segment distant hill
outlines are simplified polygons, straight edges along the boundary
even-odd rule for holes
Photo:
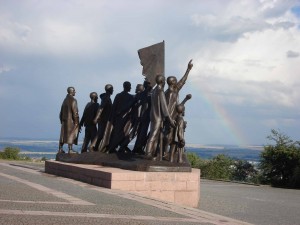
[[[187,152],[193,152],[202,158],[209,159],[219,154],[225,154],[231,157],[239,159],[244,159],[250,161],[259,161],[259,156],[262,150],[263,150],[263,146],[246,146],[224,145],[209,145],[191,144],[187,144],[186,149]],[[58,148],[58,141],[50,140],[31,140],[9,139],[2,139],[0,142],[0,150],[1,150],[8,146],[13,147],[19,147],[23,153],[29,156],[34,158],[38,158],[45,157],[49,159],[54,159]],[[78,146],[74,145],[74,150],[80,152],[82,142],[79,142]],[[133,146],[128,146],[131,148]]]
[[[223,146],[213,146],[193,147],[186,147],[186,151],[195,153],[200,157],[206,159],[210,159],[219,154],[224,154],[237,159],[241,159],[251,161],[258,162],[260,158],[260,154],[264,147],[260,146],[231,146],[225,145]]]

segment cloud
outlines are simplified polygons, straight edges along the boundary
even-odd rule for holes
[[[32,54],[45,55],[49,54],[60,55],[66,55],[69,57],[73,55],[84,55],[91,54],[94,50],[98,48],[100,37],[97,39],[97,35],[85,27],[75,23],[70,23],[59,20],[50,20],[38,21],[34,25],[33,21],[28,25],[24,23],[15,22],[8,18],[2,18],[0,26],[0,47],[7,51],[13,51],[18,54]]]
[[[240,16],[236,16],[228,18],[221,18],[216,15],[196,15],[198,14],[192,16],[192,20],[197,27],[201,27],[201,30],[206,33],[210,37],[215,39],[218,41],[223,41],[234,42],[241,38],[244,34],[249,32],[253,32],[266,29],[271,27],[270,24],[263,21],[249,18],[245,18]]]
[[[218,41],[227,42],[236,42],[239,38],[243,38],[250,33],[262,32],[268,29],[274,30],[277,29],[288,29],[297,25],[286,16],[289,12],[290,7],[295,3],[290,2],[286,5],[286,1],[265,1],[261,2],[255,1],[244,1],[238,3],[234,1],[230,2],[217,12],[209,13],[196,13],[191,16],[192,23],[203,33],[209,38],[212,38]]]
[[[185,85],[180,94],[180,100],[186,93],[193,93],[193,98],[187,108],[188,131],[187,140],[193,142],[200,140],[205,143],[236,141],[223,122],[224,118],[215,112],[218,108],[234,120],[232,122],[254,141],[273,125],[292,126],[292,121],[297,119],[294,113],[300,110],[300,100],[298,76],[299,61],[289,59],[300,55],[294,46],[300,46],[300,19],[295,10],[296,1],[247,1],[215,0],[202,2],[196,1],[139,1],[131,0],[125,3],[117,1],[43,1],[37,2],[29,0],[19,1],[12,0],[2,4],[0,12],[0,85],[2,106],[4,110],[0,112],[1,124],[11,129],[5,130],[6,134],[13,134],[16,129],[19,135],[31,134],[57,137],[58,127],[57,113],[68,86],[73,85],[77,90],[77,98],[81,113],[91,91],[103,92],[105,83],[113,83],[115,90],[115,94],[122,90],[122,82],[130,79],[133,87],[143,79],[137,53],[137,49],[165,40],[166,44],[166,76],[174,75],[179,78],[184,74],[189,59],[193,59],[194,66]],[[17,128],[20,123],[7,118],[7,114],[26,122],[27,131]],[[30,115],[35,111],[35,118],[17,114],[19,106],[27,110]],[[17,101],[11,95],[16,89],[21,94],[16,105],[11,105],[11,101]],[[41,126],[48,129],[41,133]]]
[[[272,1],[274,0],[268,0],[264,1],[261,1],[261,6],[260,10],[263,16],[267,18],[277,18],[283,15],[288,11],[295,5],[297,4],[297,0],[286,1],[282,0]]]
[[[31,32],[31,28],[30,27],[23,24],[21,24],[17,22],[6,20],[6,18],[0,16],[1,20],[0,25],[0,41],[1,47],[11,47],[15,45],[19,46],[20,44],[25,43],[30,36]]]
[[[286,54],[287,58],[298,58],[299,56],[299,52],[297,52],[289,50],[289,52],[288,50]]]
[[[297,121],[297,117],[292,112],[300,111],[299,103],[300,97],[296,90],[300,87],[297,76],[298,61],[286,60],[287,50],[299,45],[300,35],[298,27],[300,20],[291,14],[288,7],[283,8],[259,5],[254,4],[246,9],[240,5],[236,6],[242,13],[224,13],[228,7],[224,7],[224,12],[203,15],[197,14],[193,15],[192,20],[195,26],[209,38],[203,40],[203,45],[194,55],[195,72],[191,74],[192,86],[199,91],[199,95],[204,95],[208,102],[212,102],[229,115],[242,119],[232,123],[238,123],[244,131],[247,125],[248,132],[254,130],[261,135],[270,129],[280,127],[291,129],[292,122],[288,123],[286,121]],[[294,119],[290,119],[292,113]],[[249,121],[248,124],[242,121]],[[253,139],[254,135],[248,138]]]
[[[295,23],[288,21],[283,21],[281,22],[277,22],[273,24],[273,27],[276,29],[281,29],[279,28],[285,29],[286,29],[286,30],[295,26]]]

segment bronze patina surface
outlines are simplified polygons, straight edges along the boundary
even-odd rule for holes
[[[132,84],[128,81],[123,82],[123,91],[117,94],[112,102],[111,96],[113,93],[113,85],[109,84],[105,84],[105,93],[100,94],[101,104],[98,104],[98,97],[96,92],[90,92],[90,99],[85,108],[80,123],[77,102],[74,97],[76,92],[74,86],[67,89],[68,94],[62,105],[60,115],[60,120],[62,125],[59,146],[59,150],[55,160],[64,162],[86,164],[94,164],[125,169],[138,171],[177,172],[190,172],[191,168],[185,153],[185,137],[184,135],[187,123],[184,118],[185,112],[185,103],[191,98],[191,94],[187,95],[181,103],[179,100],[179,93],[186,82],[190,71],[193,67],[192,60],[189,61],[185,74],[179,80],[174,76],[165,77],[164,52],[165,43],[161,42],[138,50],[138,55],[140,59],[143,70],[142,75],[145,75],[145,80],[136,86],[136,91],[135,95],[130,94]],[[72,145],[78,143],[78,134],[85,125],[85,135],[83,145],[81,151],[81,155],[72,150]],[[63,143],[68,144],[68,155],[63,149]],[[136,140],[136,143],[131,143],[132,149],[128,147],[132,140]],[[166,82],[168,86],[167,90],[164,89]]]

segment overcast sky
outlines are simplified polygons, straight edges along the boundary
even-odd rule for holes
[[[142,70],[137,53],[139,49],[165,40],[165,76],[175,75],[179,79],[183,76],[189,60],[193,59],[194,66],[185,85],[180,93],[180,101],[190,92],[194,97],[186,104],[186,114],[185,119],[188,123],[185,135],[187,143],[214,144],[260,145],[268,143],[267,137],[272,129],[278,129],[296,140],[300,139],[300,1],[266,0],[212,0],[208,1],[194,0],[129,0],[125,1],[109,0],[94,1],[80,0],[51,1],[25,0],[0,0],[0,139],[9,137],[58,140],[60,130],[59,111],[68,86],[75,86],[80,116],[89,98],[89,93],[95,91],[99,94],[103,92],[105,84],[111,83],[115,90],[113,97],[122,90],[122,83],[128,79],[132,84],[132,95],[136,84],[143,82]],[[81,133],[80,140],[84,139]]]

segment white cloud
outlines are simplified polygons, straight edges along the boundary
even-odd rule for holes
[[[78,54],[78,55],[82,54],[86,55],[87,54],[91,54],[97,46],[101,37],[96,38],[96,35],[82,26],[74,23],[65,23],[62,21],[58,21],[53,20],[49,21],[45,21],[43,24],[43,28],[41,36],[41,45],[43,45],[43,48],[46,49],[52,53],[57,54]]]
[[[201,50],[197,55],[194,61],[197,66],[196,71],[197,77],[205,76],[198,85],[205,85],[209,87],[208,91],[212,93],[217,89],[220,93],[221,102],[231,102],[237,104],[248,104],[250,103],[260,105],[273,103],[275,105],[290,106],[297,106],[296,102],[300,100],[298,95],[296,99],[294,93],[288,90],[293,90],[293,84],[298,83],[297,66],[298,62],[293,62],[286,60],[285,54],[297,56],[296,52],[291,52],[286,53],[288,50],[300,45],[300,31],[294,26],[285,26],[277,27],[271,26],[258,26],[256,30],[254,26],[238,26],[237,32],[233,31],[228,33],[239,33],[236,41],[229,43],[210,41],[206,43],[206,48]],[[215,22],[207,23],[207,27],[211,25],[215,30]],[[259,24],[265,24],[264,18],[261,18]],[[223,27],[231,27],[230,21],[229,23]],[[225,95],[223,94],[230,91],[231,95]],[[234,27],[236,22],[232,22]],[[195,81],[198,78],[194,77]]]
[[[19,45],[26,42],[30,36],[31,32],[31,28],[30,27],[23,24],[21,24],[17,22],[7,20],[7,18],[3,17],[0,16],[0,43],[3,47],[7,46],[11,47],[14,45],[20,46]]]
[[[0,27],[0,47],[9,51],[13,51],[18,54],[41,54],[45,55],[49,54],[60,55],[67,55],[70,57],[71,55],[90,54],[94,52],[98,47],[101,37],[97,35],[87,28],[79,24],[66,22],[59,20],[52,20],[38,21],[38,24],[32,24],[28,25],[15,22],[6,18],[6,20],[2,20]]]

